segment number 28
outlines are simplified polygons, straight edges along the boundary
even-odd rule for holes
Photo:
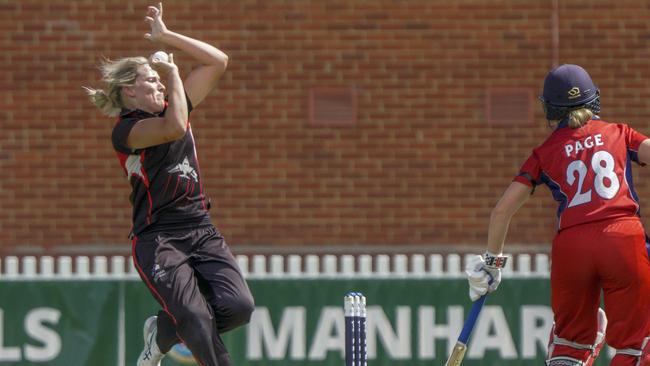
[[[604,199],[611,199],[616,195],[620,187],[620,183],[616,174],[614,171],[615,163],[613,156],[608,151],[598,151],[592,156],[591,163],[591,167],[595,173],[593,186],[597,194]],[[592,189],[582,192],[584,183],[588,168],[584,162],[580,160],[575,160],[570,163],[567,168],[567,182],[571,187],[576,181],[575,172],[578,172],[578,185],[576,194],[567,207],[571,207],[590,202],[592,199]],[[609,179],[610,183],[609,187],[605,185],[605,178]],[[604,167],[602,164],[604,161]]]

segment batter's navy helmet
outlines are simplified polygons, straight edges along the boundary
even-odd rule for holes
[[[568,64],[564,64],[552,70],[548,74],[545,79],[543,94],[540,99],[545,105],[547,119],[554,120],[563,118],[570,110],[583,106],[593,110],[594,113],[600,113],[599,90],[593,82],[587,71],[578,65]]]

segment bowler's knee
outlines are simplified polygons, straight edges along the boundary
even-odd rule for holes
[[[238,296],[222,302],[215,311],[219,319],[217,319],[221,331],[227,331],[246,324],[249,323],[253,312],[255,308],[254,302],[251,296]]]
[[[249,296],[241,296],[235,301],[231,304],[232,308],[232,321],[234,324],[234,326],[239,326],[244,325],[249,323],[253,312],[255,308],[255,306],[253,298]]]

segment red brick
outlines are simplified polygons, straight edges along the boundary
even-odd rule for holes
[[[217,44],[230,56],[230,67],[214,91],[191,116],[205,183],[216,209],[215,222],[235,245],[356,245],[421,244],[424,250],[450,243],[483,245],[490,209],[530,151],[548,135],[540,107],[534,106],[535,126],[520,125],[493,127],[486,125],[482,101],[488,87],[532,88],[537,95],[553,59],[550,4],[533,0],[488,2],[479,0],[448,2],[420,0],[405,1],[263,2],[248,0],[218,4],[205,0],[187,4],[180,2],[164,7],[169,28]],[[100,58],[145,54],[158,47],[144,40],[146,2],[120,0],[104,3],[29,0],[0,5],[1,84],[0,113],[0,168],[7,172],[0,183],[3,206],[0,222],[2,250],[28,244],[50,249],[58,245],[116,244],[116,251],[128,252],[127,234],[131,212],[128,202],[129,187],[111,149],[110,132],[114,119],[102,117],[86,100],[80,85],[99,85],[96,64]],[[577,0],[560,2],[560,61],[580,63],[590,71],[603,93],[603,117],[624,121],[650,134],[650,114],[644,102],[650,95],[647,66],[650,10],[641,2],[629,0],[593,5]],[[338,88],[356,85],[359,105],[356,125],[349,128],[311,126],[308,121],[308,95],[312,88]],[[520,244],[546,244],[554,233],[554,201],[541,189],[512,222],[508,241]],[[636,169],[635,184],[641,196],[650,189],[650,172]],[[193,64],[188,56],[178,51],[181,69],[186,71]]]

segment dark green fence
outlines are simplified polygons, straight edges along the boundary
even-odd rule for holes
[[[459,333],[470,304],[467,298],[467,285],[464,279],[409,278],[405,279],[327,279],[251,279],[249,283],[256,300],[256,310],[250,325],[224,335],[236,366],[343,366],[344,328],[342,306],[343,295],[350,290],[362,291],[368,298],[368,344],[369,366],[416,366],[444,365],[448,352]],[[141,332],[144,319],[159,309],[142,283],[131,280],[39,281],[0,281],[0,365],[105,366],[134,365],[142,345]],[[464,365],[513,365],[542,365],[552,317],[550,308],[548,278],[506,278],[497,293],[489,297],[472,336]],[[163,360],[163,365],[183,365],[180,351]],[[606,365],[607,354],[597,364]]]

